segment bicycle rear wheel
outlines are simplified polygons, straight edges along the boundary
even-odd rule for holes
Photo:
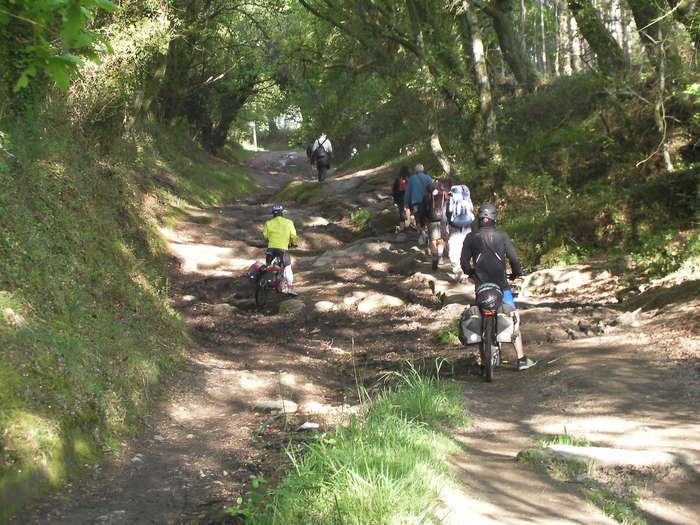
[[[493,330],[492,326],[493,322],[493,317],[484,315],[482,319],[482,344],[484,359],[484,377],[487,382],[491,382],[493,378],[494,364],[494,356],[492,338],[492,334]]]

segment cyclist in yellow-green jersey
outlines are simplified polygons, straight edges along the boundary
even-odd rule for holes
[[[266,221],[263,230],[263,237],[268,241],[268,248],[266,252],[266,263],[269,264],[275,256],[279,257],[284,267],[284,277],[287,283],[289,295],[298,295],[294,288],[293,281],[292,262],[291,257],[288,252],[289,246],[293,247],[297,245],[298,241],[296,230],[293,221],[282,216],[285,208],[281,205],[273,205],[272,210],[273,218]]]

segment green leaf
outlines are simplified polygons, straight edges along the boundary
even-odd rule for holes
[[[69,84],[70,74],[74,68],[74,65],[66,61],[60,60],[60,57],[52,57],[45,67],[45,71],[54,82],[61,91],[67,91]]]
[[[27,86],[29,80],[26,71],[24,71],[20,76],[13,88],[13,92],[17,92]]]
[[[116,11],[119,7],[111,1],[107,0],[90,0],[85,3],[86,6],[92,6],[112,12]]]
[[[75,4],[69,8],[64,16],[64,23],[61,32],[61,36],[68,48],[74,47],[73,43],[82,33],[84,26],[85,20],[79,4]]]
[[[83,63],[83,61],[80,57],[70,54],[63,54],[63,55],[52,57],[54,59],[69,63],[76,64],[74,65],[79,65]]]

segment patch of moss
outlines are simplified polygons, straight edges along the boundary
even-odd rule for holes
[[[271,200],[289,202],[294,202],[298,204],[305,204],[313,201],[317,201],[321,190],[321,185],[315,182],[290,181],[277,192],[273,196]]]
[[[382,231],[386,231],[394,228],[398,223],[398,212],[394,210],[385,210],[375,217],[373,224],[378,230]]]

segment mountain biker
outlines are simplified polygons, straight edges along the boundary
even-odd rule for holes
[[[321,132],[320,136],[314,142],[311,147],[312,154],[311,156],[312,162],[316,164],[318,171],[318,181],[321,182],[325,179],[327,172],[330,167],[330,162],[333,154],[332,145],[325,132]]]
[[[449,192],[452,184],[448,177],[441,177],[432,182],[427,185],[424,199],[423,208],[424,216],[428,232],[429,244],[432,260],[432,269],[437,270],[438,266],[442,261],[445,243],[448,237],[448,210]]]
[[[510,263],[512,273],[508,276],[512,279],[522,275],[522,267],[514,247],[506,232],[496,229],[497,209],[491,204],[483,204],[478,210],[477,215],[479,230],[470,232],[465,238],[461,255],[461,266],[464,273],[474,280],[476,287],[483,283],[493,283],[498,285],[503,293],[503,303],[516,308],[514,299],[506,278],[506,257]],[[524,355],[522,335],[518,332],[514,345],[518,360],[517,365],[519,371],[534,366],[537,362]]]
[[[282,205],[277,204],[272,207],[272,212],[273,218],[266,221],[263,228],[263,237],[268,241],[268,248],[266,252],[266,264],[270,264],[275,257],[279,257],[284,268],[283,276],[288,286],[287,294],[295,296],[299,294],[294,290],[293,281],[292,262],[291,257],[288,252],[289,247],[297,246],[298,240],[294,224],[291,220],[283,217],[284,209]]]
[[[408,178],[404,198],[404,205],[406,209],[407,217],[413,217],[417,231],[421,234],[423,233],[423,224],[422,207],[427,185],[432,182],[432,178],[425,173],[423,164],[417,164],[413,175]]]

